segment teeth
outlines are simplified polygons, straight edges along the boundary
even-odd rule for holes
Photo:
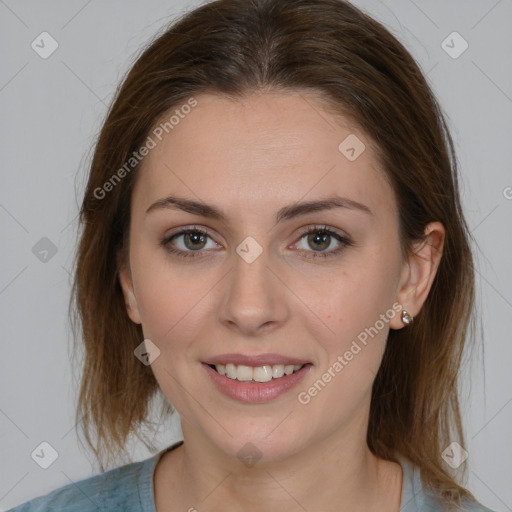
[[[233,364],[227,364],[225,368],[226,370],[225,376],[232,379],[236,379],[237,377],[237,369],[235,365]]]
[[[230,363],[225,365],[221,364],[214,365],[217,371],[220,375],[222,375],[234,380],[245,381],[268,382],[274,379],[283,377],[285,375],[289,375],[302,368],[303,365],[265,365],[256,367],[252,367],[244,365],[235,365]]]
[[[290,375],[294,370],[294,366],[292,365],[286,365],[288,366],[284,366],[284,372],[286,375]]]
[[[257,382],[267,382],[271,380],[272,380],[272,376],[273,370],[272,366],[268,365],[263,365],[265,366],[255,367],[252,371],[253,375],[253,379]]]
[[[272,377],[275,378],[279,378],[284,376],[284,366],[282,365],[273,365],[272,368]]]
[[[242,381],[248,381],[253,380],[253,370],[251,367],[242,365],[238,365],[237,369],[236,367],[237,372],[236,376],[237,380]]]

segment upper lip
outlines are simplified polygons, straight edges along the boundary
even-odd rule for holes
[[[308,364],[310,361],[283,355],[270,353],[266,354],[250,355],[231,353],[229,354],[224,354],[209,358],[203,362],[206,364],[230,364],[251,366],[254,367],[266,365],[276,365],[280,364],[285,365],[301,365]]]

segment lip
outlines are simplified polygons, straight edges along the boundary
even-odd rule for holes
[[[249,355],[230,353],[212,357],[202,363],[208,364],[230,364],[251,366],[254,367],[266,365],[275,365],[279,364],[288,365],[304,365],[310,363],[310,361],[294,358],[288,356],[271,353],[254,355]]]
[[[263,383],[240,381],[220,375],[217,371],[209,366],[209,364],[223,364],[222,363],[201,363],[204,369],[219,391],[230,398],[246,403],[263,403],[274,399],[290,390],[299,384],[312,368],[312,364],[298,362],[294,364],[306,364],[303,368],[289,375]],[[255,363],[248,366],[258,366]],[[287,358],[286,361],[295,361]],[[253,363],[255,358],[250,358]],[[233,363],[231,364],[243,364],[245,363]],[[269,358],[264,360],[268,362]],[[275,364],[283,364],[279,362]],[[280,360],[282,361],[282,355]],[[226,361],[226,359],[221,360]]]

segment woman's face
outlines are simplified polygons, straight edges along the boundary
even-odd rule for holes
[[[278,460],[339,437],[365,440],[372,383],[380,365],[389,329],[401,327],[397,302],[407,274],[407,264],[401,260],[396,201],[364,134],[323,110],[313,94],[269,93],[235,101],[212,95],[196,96],[197,105],[159,139],[152,135],[156,145],[144,159],[132,197],[129,256],[129,270],[120,274],[131,320],[142,324],[144,336],[161,350],[151,367],[164,394],[182,416],[184,433],[198,436],[227,455],[240,458],[249,449],[265,460]],[[301,365],[305,365],[291,375],[282,374]],[[201,230],[183,235],[186,230]]]

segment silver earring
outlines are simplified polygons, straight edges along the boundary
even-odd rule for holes
[[[402,310],[401,315],[401,319],[404,324],[404,325],[408,325],[413,321],[413,317],[405,310]]]

